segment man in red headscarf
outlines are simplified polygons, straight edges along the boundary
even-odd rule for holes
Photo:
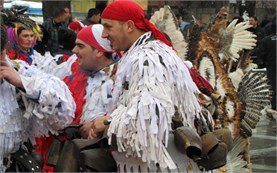
[[[141,172],[170,170],[173,171],[178,169],[182,172],[199,172],[197,164],[190,159],[184,154],[177,156],[171,152],[173,140],[171,129],[172,118],[177,113],[182,117],[184,125],[193,128],[195,131],[194,122],[195,118],[199,117],[201,108],[197,100],[196,94],[198,90],[191,77],[188,69],[173,49],[171,44],[166,38],[163,33],[145,18],[143,9],[136,3],[132,1],[115,1],[107,6],[102,13],[101,18],[104,29],[101,37],[110,39],[112,49],[119,51],[125,51],[119,64],[113,91],[113,105],[107,116],[100,117],[94,120],[92,127],[95,133],[106,130],[110,143],[116,139],[117,149],[111,153],[119,166],[119,171],[134,172],[140,170]],[[103,124],[103,119],[106,123],[108,118],[109,126]]]

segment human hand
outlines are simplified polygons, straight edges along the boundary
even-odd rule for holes
[[[0,80],[6,79],[5,80],[16,87],[20,88],[24,90],[24,87],[20,76],[17,71],[16,71],[11,67],[10,67],[5,59],[1,58],[0,63],[1,61],[0,65],[1,63],[0,70]]]
[[[104,132],[108,127],[109,126],[104,124],[104,120],[110,119],[109,118],[109,116],[102,116],[97,118],[93,121],[92,128],[96,134]]]
[[[98,137],[96,133],[93,132],[95,131],[91,128],[89,132],[89,134],[87,139],[94,139]]]
[[[89,121],[88,121],[84,123],[83,123],[82,127],[80,127],[79,133],[81,134],[82,138],[86,139],[89,138],[93,138],[97,137],[96,133],[93,132],[92,126],[93,122]]]
[[[6,59],[5,56],[6,56],[6,52],[7,51],[3,50],[0,55],[0,62],[5,61],[6,63]],[[0,65],[1,67],[1,62]]]

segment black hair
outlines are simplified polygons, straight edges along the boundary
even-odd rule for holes
[[[16,31],[17,33],[15,34],[19,35],[23,30],[31,30],[31,29],[26,27],[20,26]]]
[[[184,17],[180,14],[177,14],[176,17],[178,20],[181,16],[182,18]]]
[[[1,47],[1,52],[5,49],[7,42],[7,32],[5,26],[1,24],[1,42],[0,49]]]
[[[43,26],[44,25],[39,24],[39,26],[41,29],[43,36],[41,41],[37,40],[36,43],[36,44],[33,48],[42,55],[45,55],[46,50],[46,46],[50,36],[49,35],[49,34]]]
[[[113,57],[113,53],[105,52],[104,53],[105,57],[109,58],[107,59],[112,59]]]
[[[89,9],[87,16],[87,18],[89,18],[93,16],[93,15],[97,15],[101,13],[101,11],[100,10],[95,8],[90,8],[92,9]]]
[[[57,7],[53,9],[53,17],[55,18],[61,16],[66,13],[65,11],[65,7]]]
[[[258,18],[255,16],[251,16],[248,18],[252,18],[256,21],[258,21]]]
[[[76,34],[75,32],[67,28],[63,28],[58,31],[58,35],[59,39],[58,37],[59,44],[63,46],[64,49],[68,50],[72,50],[74,47],[75,46]]]

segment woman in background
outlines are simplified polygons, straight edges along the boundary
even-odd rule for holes
[[[28,63],[28,64],[32,64],[33,60],[33,56],[37,54],[37,55],[41,55],[33,49],[34,45],[35,45],[37,40],[41,40],[42,35],[41,34],[41,29],[35,22],[30,19],[26,17],[21,17],[23,18],[18,18],[18,21],[14,22],[14,26],[11,26],[7,28],[8,38],[10,48],[7,50],[7,54],[9,58],[13,60],[17,59],[22,60]]]

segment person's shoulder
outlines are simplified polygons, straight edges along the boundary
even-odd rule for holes
[[[52,26],[53,20],[51,18],[47,18],[42,24],[42,26],[43,26],[46,31],[47,29],[51,24]]]
[[[267,35],[269,36],[265,36],[262,40],[262,42],[272,41],[276,41],[277,40],[277,36],[275,35]]]
[[[152,39],[147,41],[143,44],[140,45],[144,48],[148,48],[152,49],[151,46],[155,46],[153,47],[158,46],[162,46],[167,45],[165,43],[160,40],[156,39]]]
[[[83,25],[87,26],[92,24],[94,23],[91,23],[87,18],[85,19],[80,21]]]
[[[146,54],[143,56],[153,56],[158,54],[159,56],[163,56],[168,53],[174,52],[174,50],[172,48],[161,41],[159,40],[151,40],[146,42],[139,47],[140,50],[136,51],[139,55]]]
[[[180,25],[180,26],[182,30],[182,32],[189,23],[185,21],[182,21]]]
[[[261,34],[263,34],[264,36],[265,32],[264,28],[260,27],[262,26],[257,26],[256,31],[256,33]]]
[[[43,23],[52,23],[53,19],[52,21],[52,18],[47,18],[46,21],[45,19]]]

